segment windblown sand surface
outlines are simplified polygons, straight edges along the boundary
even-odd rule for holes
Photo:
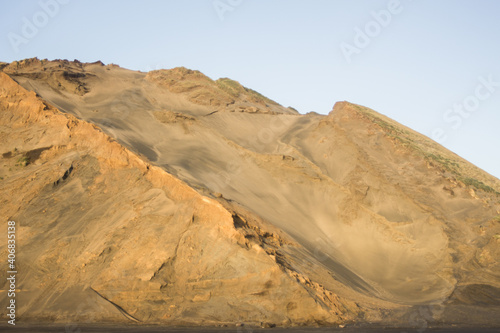
[[[229,79],[214,81],[198,72],[180,68],[141,74],[112,65],[32,60],[7,65],[0,74],[1,198],[0,214],[3,222],[10,218],[21,224],[19,264],[23,273],[20,313],[25,320],[153,323],[207,325],[246,323],[259,326],[332,325],[347,323],[387,323],[392,326],[463,325],[500,326],[500,181],[421,135],[365,107],[339,101],[328,116],[296,113]]]

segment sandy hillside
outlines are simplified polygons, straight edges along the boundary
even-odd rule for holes
[[[357,323],[381,323],[399,326],[445,325],[499,325],[500,297],[500,181],[423,136],[367,108],[346,102],[337,102],[328,116],[297,113],[230,79],[212,80],[199,72],[181,68],[143,73],[103,64],[31,59],[1,66],[0,125],[1,146],[0,182],[2,226],[9,218],[20,222],[23,248],[19,255],[22,274],[23,319],[46,321],[134,321],[152,323],[211,325],[243,322],[254,325],[299,325]]]

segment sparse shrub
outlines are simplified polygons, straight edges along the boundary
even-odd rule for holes
[[[256,102],[259,102],[267,105],[268,107],[268,104],[275,105],[277,105],[277,103],[256,91],[252,89],[244,87],[247,93],[254,98]]]
[[[455,161],[448,158],[446,158],[440,155],[437,155],[430,153],[425,154],[425,155],[427,159],[430,159],[438,163],[443,166],[443,167],[449,171],[453,172],[458,173],[457,170],[460,169],[460,165]]]
[[[226,92],[232,96],[236,98],[239,97],[240,93],[244,91],[244,87],[240,84],[237,82],[228,78],[221,78],[216,81],[217,86],[222,90]]]
[[[477,189],[479,189],[489,193],[495,193],[496,191],[491,187],[476,179],[472,178],[462,178],[461,180],[465,185],[474,187]]]
[[[238,82],[227,78],[221,78],[216,81],[217,86],[222,90],[235,98],[239,97],[241,94],[245,94],[255,102],[268,105],[268,104],[273,105],[277,105],[277,103],[270,99],[264,96],[256,91],[249,88],[245,87]]]
[[[16,166],[20,166],[24,167],[30,164],[30,158],[27,156],[21,156],[23,157],[19,158],[16,164]]]

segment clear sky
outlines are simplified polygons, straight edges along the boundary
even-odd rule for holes
[[[113,1],[78,0],[0,0],[0,61],[9,62],[31,57],[115,63],[123,67],[143,71],[181,66],[199,70],[212,78],[230,77],[286,106],[293,106],[302,113],[313,111],[327,115],[336,101],[345,100],[372,108],[432,138],[495,176],[500,177],[500,1],[494,0],[198,0]]]

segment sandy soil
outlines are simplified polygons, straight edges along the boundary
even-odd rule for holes
[[[204,323],[236,321],[290,325],[302,323],[382,322],[409,323],[486,323],[500,325],[496,315],[500,309],[499,220],[499,181],[437,144],[367,108],[345,102],[337,103],[328,117],[315,114],[301,115],[235,85],[237,92],[223,88],[200,73],[183,69],[145,74],[108,65],[34,61],[10,65],[2,70],[27,90],[35,91],[49,106],[63,111],[44,121],[45,110],[25,111],[15,84],[3,78],[2,154],[17,150],[16,156],[2,158],[3,193],[28,192],[21,196],[3,197],[2,214],[23,221],[26,226],[26,260],[31,263],[29,285],[42,275],[44,265],[75,268],[68,276],[72,282],[56,294],[45,291],[58,285],[61,278],[54,272],[39,292],[31,291],[29,313],[36,307],[45,309],[34,316],[42,318],[53,312],[58,319],[70,315],[61,310],[60,303],[70,306],[72,298],[91,299],[90,314],[98,307],[102,318],[124,318],[111,304],[119,304],[131,320]],[[56,181],[72,165],[76,169],[65,186],[49,188],[39,178],[39,188],[26,192],[25,180],[36,174]],[[23,154],[49,146],[38,162],[8,173]],[[197,207],[204,200],[217,204],[218,212]],[[198,214],[205,223],[197,225]],[[24,111],[24,119],[15,118]]]

